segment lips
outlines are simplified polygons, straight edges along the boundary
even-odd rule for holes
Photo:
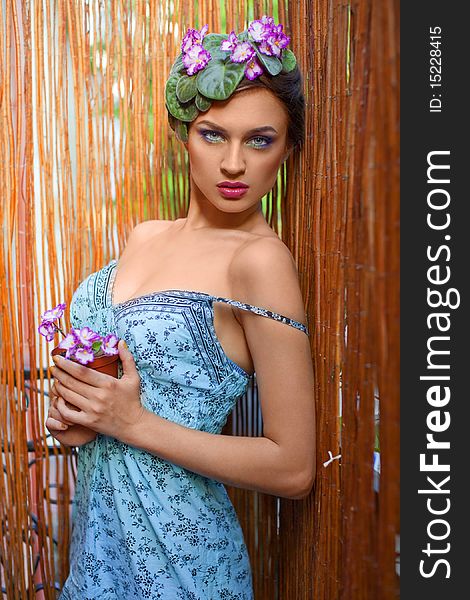
[[[217,184],[219,192],[224,198],[229,199],[236,199],[241,197],[247,193],[249,186],[243,182],[239,181],[224,181]]]
[[[226,188],[241,189],[245,189],[249,187],[248,185],[242,182],[237,181],[233,182],[228,181],[224,181],[216,185],[220,188]]]

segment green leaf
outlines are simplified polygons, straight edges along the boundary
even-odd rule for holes
[[[285,48],[282,52],[283,56],[282,57],[282,68],[283,72],[288,72],[292,71],[295,67],[297,62],[296,59],[295,54],[289,49]]]
[[[262,53],[256,48],[256,53],[259,60],[269,73],[274,76],[279,74],[282,69],[282,63],[277,57],[273,56],[269,56]]]
[[[203,96],[198,92],[196,96],[195,102],[196,106],[201,112],[205,112],[209,109],[212,104],[212,102],[207,98]]]
[[[92,347],[93,351],[98,351],[100,349],[102,342],[103,341],[99,340],[92,343]]]
[[[228,59],[231,53],[231,51],[225,51],[215,48],[214,48],[210,50],[211,58],[210,63],[214,60],[224,61]]]
[[[199,72],[197,78],[197,87],[199,92],[208,98],[218,100],[225,100],[231,95],[244,76],[244,72],[246,65],[245,63],[224,62],[219,60],[215,60],[209,62],[205,69]]]
[[[177,119],[184,121],[192,121],[197,117],[198,111],[193,101],[185,105],[179,102],[176,93],[176,87],[182,76],[176,73],[175,74],[170,75],[165,86],[165,101],[168,111]]]
[[[176,95],[179,101],[182,103],[188,102],[194,98],[197,94],[196,75],[190,76],[182,75],[177,82],[176,89]]]
[[[178,136],[181,141],[186,142],[188,141],[188,130],[187,123],[179,120],[176,123],[176,132]]]
[[[228,39],[228,34],[210,33],[205,36],[202,44],[205,49],[210,51],[212,56],[212,49],[219,49],[221,42]]]
[[[183,53],[180,53],[173,64],[170,71],[170,74],[177,73],[181,71],[186,68],[185,67],[183,61]]]

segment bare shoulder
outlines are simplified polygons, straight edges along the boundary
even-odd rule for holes
[[[147,220],[142,222],[141,222],[134,226],[129,235],[128,241],[134,240],[143,241],[163,231],[172,225],[176,221],[170,220]]]
[[[241,301],[257,306],[264,307],[299,321],[305,324],[305,307],[299,283],[297,266],[289,249],[278,236],[254,236],[239,247],[232,259],[229,271],[232,287],[233,297]]]
[[[146,220],[135,225],[128,235],[125,244],[121,250],[120,261],[125,263],[134,253],[138,251],[141,246],[145,244],[150,240],[170,227],[176,221],[170,220]]]
[[[141,246],[146,243],[160,233],[172,226],[176,222],[173,220],[146,220],[135,225],[129,234],[122,254],[124,255],[131,254]]]

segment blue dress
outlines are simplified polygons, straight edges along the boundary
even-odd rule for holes
[[[240,523],[223,484],[105,435],[97,434],[96,439],[78,448],[78,471],[72,511],[72,536],[70,550],[70,571],[59,600],[140,600],[145,598],[171,600],[253,600],[250,562]],[[221,431],[236,402],[246,391],[251,375],[225,355],[215,331],[213,321],[213,302],[220,301],[281,321],[309,333],[304,325],[280,314],[229,299],[189,290],[163,290],[140,296],[115,305],[112,295],[117,259],[112,259],[107,265],[85,278],[74,292],[70,307],[71,325],[80,328],[86,325],[101,334],[114,333],[125,340],[134,358],[141,380],[141,400],[145,408],[181,425],[217,434]]]

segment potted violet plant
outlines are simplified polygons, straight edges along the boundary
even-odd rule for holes
[[[119,356],[118,345],[119,339],[113,332],[103,337],[86,326],[80,329],[72,328],[68,333],[64,333],[59,324],[67,304],[62,303],[45,312],[41,317],[41,323],[37,331],[45,337],[48,342],[53,341],[56,333],[60,332],[63,338],[60,342],[51,352],[52,356],[59,354],[67,358],[98,371],[118,378],[118,366]]]

